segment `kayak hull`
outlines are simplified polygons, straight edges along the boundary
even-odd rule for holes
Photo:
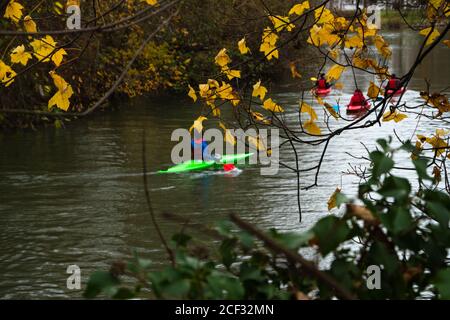
[[[201,170],[222,168],[224,164],[234,164],[241,160],[251,157],[254,153],[245,153],[247,154],[224,155],[220,160],[218,164],[214,161],[190,160],[174,166],[166,170],[161,170],[157,173],[178,173]]]
[[[322,89],[318,88],[316,88],[315,91],[316,95],[327,95],[331,92],[331,88]]]
[[[348,105],[347,108],[347,113],[357,113],[366,111],[370,109],[370,103],[367,101],[365,105]]]
[[[395,96],[403,94],[406,90],[406,88],[405,87],[401,87],[401,88],[394,92],[394,90],[389,90],[391,89],[386,90],[386,94],[389,95],[393,95]]]

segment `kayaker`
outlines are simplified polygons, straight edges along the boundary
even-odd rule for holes
[[[390,90],[395,92],[396,91],[400,89],[401,89],[401,85],[399,77],[398,79],[395,74],[392,74],[390,79],[386,87],[386,90]]]
[[[327,89],[331,87],[332,86],[328,83],[327,82],[325,78],[325,74],[323,73],[321,73],[319,78],[316,82],[316,87],[319,89]]]
[[[197,135],[195,135],[195,136],[191,141],[191,158],[197,160],[205,160],[210,158],[211,156],[209,155],[208,148],[208,144],[206,140],[204,140],[202,136],[197,137]],[[198,159],[199,156],[201,156],[201,159]]]
[[[367,99],[364,96],[364,95],[361,90],[357,89],[356,89],[350,101],[349,105],[354,106],[365,106],[366,104]]]

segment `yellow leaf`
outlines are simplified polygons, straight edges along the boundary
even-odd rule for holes
[[[36,58],[43,62],[45,62],[50,61],[50,57],[52,53],[56,47],[57,44],[51,36],[48,35],[43,38],[39,39],[36,39],[30,43],[30,44],[33,49],[33,53]]]
[[[377,86],[372,82],[370,82],[370,84],[367,95],[372,99],[376,99],[378,96],[378,95],[383,94],[382,89]]]
[[[362,48],[364,44],[364,43],[361,38],[357,35],[355,35],[350,38],[348,38],[345,42],[345,47],[350,48]]]
[[[199,93],[202,98],[208,98],[210,96],[211,92],[209,85],[210,84],[199,84]]]
[[[29,59],[33,58],[32,57],[30,53],[25,51],[25,46],[23,45],[19,45],[13,50],[10,56],[11,58],[11,62],[14,63],[20,63],[25,66],[27,65]]]
[[[444,40],[443,43],[444,44],[448,47],[450,48],[450,40]]]
[[[265,124],[270,124],[270,120],[266,119],[261,113],[251,111],[252,116],[255,121],[261,122]]]
[[[339,117],[338,113],[335,110],[332,106],[327,103],[324,103],[324,107],[325,106],[327,111],[336,119],[340,118]]]
[[[224,67],[228,65],[231,61],[231,60],[226,52],[228,50],[224,48],[219,52],[215,58],[215,63],[221,67],[223,68]]]
[[[234,78],[241,78],[241,72],[238,70],[223,69],[225,70],[223,71],[228,78],[230,80]]]
[[[304,102],[303,101],[300,107],[300,112],[303,113],[308,113],[310,116],[310,120],[314,121],[318,119],[317,115],[315,111],[311,106]]]
[[[274,34],[270,28],[266,27],[263,32],[262,38],[262,42],[260,48],[260,52],[263,52],[268,60],[271,60],[273,57],[278,59],[279,58],[279,54],[277,49],[276,48],[276,43],[278,39],[278,37],[275,33]]]
[[[293,78],[301,78],[301,75],[298,71],[296,67],[296,64],[294,62],[290,62],[290,66],[291,74]]]
[[[340,194],[341,189],[340,188],[336,188],[336,189],[330,197],[328,201],[327,200],[328,209],[329,211],[337,206],[336,201],[336,199],[339,192]]]
[[[236,139],[233,135],[229,129],[227,129],[225,125],[221,122],[219,124],[222,129],[224,130],[225,134],[225,142],[232,144],[230,145],[235,145],[236,143]]]
[[[6,83],[5,86],[6,88],[14,82],[14,77],[16,76],[16,72],[9,66],[5,64],[1,59],[0,62],[0,79],[2,83]]]
[[[320,105],[324,105],[324,103],[323,99],[319,96],[318,95],[316,96],[315,97],[317,101]]]
[[[152,6],[155,6],[158,2],[158,0],[142,0],[140,1],[144,1],[148,4]]]
[[[315,10],[315,19],[317,20],[316,23],[318,24],[322,24],[333,21],[334,19],[334,17],[330,10],[325,8],[325,5],[322,5],[322,6]]]
[[[436,129],[436,135],[440,137],[442,137],[446,135],[450,132],[449,130],[441,129]]]
[[[262,150],[266,150],[266,147],[264,143],[260,137],[255,137],[249,136],[248,139],[249,143],[253,145],[258,151]]]
[[[426,37],[428,37],[428,39],[425,45],[427,46],[434,42],[435,39],[440,36],[440,35],[439,31],[435,28],[431,27],[429,27],[420,31],[419,34],[422,35]]]
[[[320,129],[312,119],[308,120],[303,126],[305,130],[309,133],[313,135],[319,135],[321,134],[321,130]]]
[[[250,53],[250,49],[247,47],[246,42],[246,41],[245,37],[238,42],[238,46],[240,53],[244,55],[248,53],[249,51]]]
[[[204,120],[207,120],[207,118],[203,116],[200,116],[195,120],[193,124],[190,128],[189,130],[191,133],[194,128],[198,133],[202,133],[203,129],[203,124],[202,124]]]
[[[407,118],[407,115],[400,113],[396,110],[394,111],[396,112],[387,111],[383,116],[382,122],[386,122],[394,120],[397,123]]]
[[[254,97],[258,97],[258,95],[262,102],[263,101],[267,92],[267,89],[263,86],[261,84],[261,80],[260,80],[253,86],[253,90],[252,95]]]
[[[220,98],[224,99],[225,100],[231,100],[235,99],[235,97],[233,93],[233,89],[231,85],[224,82],[222,82],[222,86],[217,89],[219,90],[216,91]]]
[[[64,54],[65,55],[67,55],[66,51],[63,49],[59,49],[53,54],[51,59],[57,67],[60,66],[61,62],[62,62]]]
[[[433,136],[432,138],[427,138],[426,141],[428,143],[434,147],[437,157],[443,154],[449,146],[448,145],[443,139],[437,136]]]
[[[263,107],[267,110],[277,113],[280,112],[284,112],[284,109],[280,106],[275,103],[270,97],[269,99],[265,100],[263,104]]]
[[[192,98],[195,103],[197,100],[197,96],[195,90],[189,85],[188,84],[189,89],[188,96]]]
[[[213,102],[207,101],[207,105],[209,105],[211,107],[212,113],[214,117],[218,117],[218,119],[221,115],[221,112],[219,107],[216,106]]]
[[[344,71],[345,67],[335,64],[337,65],[332,66],[326,75],[326,78],[327,82],[330,82],[334,80],[338,80],[341,76],[342,72]]]
[[[376,37],[375,35],[374,42],[376,47],[379,53],[385,58],[387,58],[391,56],[392,52],[389,47],[389,46],[385,41],[383,37],[379,35],[377,35]]]
[[[8,4],[5,11],[4,17],[7,18],[11,19],[14,22],[18,22],[21,18],[23,14],[22,12],[23,8],[23,6],[19,3],[14,0],[10,0]]]
[[[213,79],[208,79],[207,84],[208,84],[210,88],[219,88],[220,86],[217,80]]]
[[[285,29],[288,31],[291,31],[295,26],[291,23],[290,22],[289,17],[285,17],[277,15],[273,16],[269,16],[269,18],[273,24],[276,31],[279,32]]]
[[[50,74],[53,79],[55,85],[58,90],[56,94],[49,100],[48,105],[49,110],[51,107],[56,105],[60,109],[66,111],[69,109],[70,103],[69,99],[73,95],[73,91],[71,85],[66,82],[62,77],[58,75],[53,71],[51,71]]]
[[[343,83],[339,82],[335,84],[334,87],[334,88],[338,90],[342,90],[344,86]]]
[[[35,23],[30,16],[28,16],[28,15],[24,17],[24,27],[26,31],[31,33],[32,32],[37,32],[37,28]]]
[[[309,1],[305,1],[301,4],[297,4],[292,7],[289,12],[288,15],[292,15],[295,14],[299,16],[303,14],[304,11],[310,8],[310,6]]]
[[[429,2],[435,9],[439,9],[441,5],[444,0],[429,0]]]

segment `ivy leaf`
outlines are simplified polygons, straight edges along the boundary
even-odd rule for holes
[[[441,300],[442,299],[446,299],[446,300],[450,299],[450,268],[447,268],[440,270],[437,274],[433,282],[437,289],[440,295]]]
[[[118,279],[109,272],[102,271],[98,271],[93,273],[90,277],[86,288],[83,294],[84,298],[94,298],[103,292],[110,296],[112,296],[117,293],[118,288],[117,287],[120,283]]]
[[[325,256],[330,252],[337,248],[341,243],[345,241],[350,234],[350,229],[347,224],[345,220],[342,220],[337,217],[333,216],[329,216],[319,220],[316,224],[312,229],[317,239],[320,252]]]
[[[383,174],[387,173],[393,168],[394,164],[394,161],[390,158],[386,156],[383,152],[379,151],[374,151],[370,153],[370,159],[371,159],[373,163],[372,172],[372,177],[376,179],[378,179],[382,173]]]

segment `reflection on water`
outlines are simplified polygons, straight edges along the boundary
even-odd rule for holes
[[[134,250],[153,259],[156,264],[164,263],[165,257],[147,212],[142,185],[141,168],[141,151],[142,129],[146,130],[149,170],[153,172],[170,165],[170,134],[174,128],[189,127],[197,111],[189,101],[141,99],[118,111],[80,121],[63,130],[48,129],[37,132],[22,132],[0,137],[0,298],[47,298],[80,297],[81,292],[71,292],[66,289],[66,267],[72,263],[81,266],[83,285],[92,271],[108,267],[112,261],[129,256]],[[409,138],[418,121],[410,117],[398,126],[391,122],[360,131],[347,132],[330,143],[319,180],[319,187],[301,193],[303,201],[303,224],[299,226],[296,199],[296,178],[287,169],[281,168],[277,176],[261,176],[258,166],[242,167],[243,171],[235,177],[218,174],[149,175],[152,199],[156,212],[173,212],[191,220],[190,225],[203,224],[211,225],[234,211],[262,227],[278,227],[284,230],[304,230],[326,213],[326,200],[338,185],[351,195],[358,181],[354,177],[342,174],[350,165],[358,162],[348,156],[347,152],[357,155],[364,154],[363,143],[370,148],[374,146],[376,139],[392,134],[394,127],[402,138]],[[424,79],[432,80],[435,91],[449,86],[450,62],[447,49],[441,47],[419,67],[404,98],[409,102],[420,101],[418,91],[423,87]],[[414,59],[420,38],[409,33],[395,34],[385,34],[394,47],[393,68],[399,74],[404,73]],[[287,109],[286,121],[296,121],[299,96],[297,92],[282,92],[273,98]],[[320,148],[305,146],[299,151],[302,168],[308,167],[317,162],[321,152]],[[342,80],[347,86],[343,92],[335,92],[324,100],[333,104],[339,99],[344,106],[353,88],[351,76],[346,74]],[[167,236],[183,228],[174,221],[161,220],[161,228]],[[417,133],[431,132],[436,129],[426,120],[421,118]],[[366,89],[373,78],[358,73],[358,83]],[[314,172],[302,174],[302,186],[310,184],[314,178]],[[286,150],[281,152],[281,160],[292,165],[292,154]]]

